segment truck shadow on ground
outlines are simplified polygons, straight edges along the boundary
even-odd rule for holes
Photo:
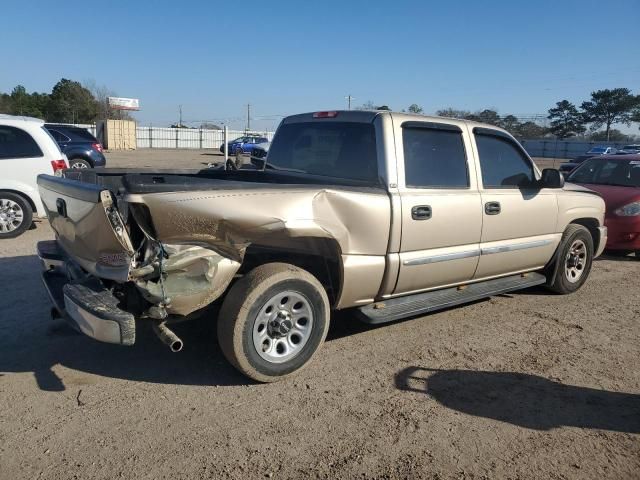
[[[413,366],[401,370],[395,377],[396,388],[404,391],[423,393],[431,397],[444,406],[466,414],[500,421],[535,430],[549,430],[563,426],[606,430],[628,433],[640,433],[640,394],[622,393],[563,384],[535,375],[512,372],[503,372],[460,370],[440,370]]]
[[[36,255],[0,259],[0,274],[3,281],[3,293],[0,297],[0,329],[4,332],[0,337],[0,373],[17,372],[32,372],[39,388],[46,391],[64,391],[67,383],[77,385],[84,381],[94,381],[82,373],[134,381],[167,384],[218,386],[244,385],[254,383],[234,369],[226,360],[218,347],[215,329],[215,309],[201,318],[171,326],[184,343],[183,351],[175,354],[159,341],[147,322],[138,322],[135,345],[128,347],[101,343],[76,332],[62,319],[52,319],[50,315],[50,303],[40,279],[41,263]],[[341,313],[336,321],[332,321],[329,340],[359,333],[373,328],[360,323],[348,313]],[[59,370],[58,365],[72,371]]]

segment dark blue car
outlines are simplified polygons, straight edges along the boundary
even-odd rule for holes
[[[70,168],[85,168],[104,167],[106,164],[106,159],[103,153],[103,147],[98,141],[87,129],[71,125],[53,124],[44,124],[46,128],[58,144],[61,150],[68,158]]]
[[[228,155],[235,155],[239,149],[242,153],[251,153],[255,147],[260,144],[264,144],[268,142],[268,138],[257,136],[244,136],[236,139],[228,143]],[[220,148],[220,152],[224,152],[224,143]]]

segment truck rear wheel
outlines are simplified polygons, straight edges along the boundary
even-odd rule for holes
[[[565,231],[562,237],[559,247],[555,270],[555,281],[548,287],[553,291],[560,294],[568,294],[577,291],[585,282],[590,272],[592,264],[594,248],[593,243],[593,239],[588,229],[583,226],[575,224],[570,224]]]
[[[328,297],[323,287],[315,277],[303,269],[284,263],[270,263],[255,268],[238,281],[229,291],[221,308],[218,319],[218,340],[225,357],[239,370],[248,377],[261,382],[273,382],[295,373],[307,365],[316,353],[326,337],[329,325],[330,314]]]

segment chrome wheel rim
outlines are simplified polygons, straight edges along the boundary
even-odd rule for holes
[[[565,275],[568,281],[572,283],[579,281],[583,274],[587,263],[587,251],[586,244],[581,240],[575,240],[571,245],[565,259]]]
[[[74,162],[76,163],[72,163],[70,168],[79,169],[85,169],[89,167],[83,162]]]
[[[21,226],[24,220],[24,214],[23,210],[19,204],[9,199],[0,198],[0,233],[7,233],[12,232]]]
[[[285,291],[272,296],[260,309],[255,319],[253,327],[253,344],[259,356],[270,363],[283,363],[297,356],[302,350],[310,338],[313,327],[313,312],[309,300],[299,292],[291,291]]]

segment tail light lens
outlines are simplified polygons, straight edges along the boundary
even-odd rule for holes
[[[101,153],[103,153],[103,145],[102,147],[101,143],[93,143],[92,146],[93,149]]]
[[[59,176],[62,174],[62,170],[68,168],[66,161],[63,159],[59,159],[61,160],[52,160],[51,163],[53,170],[54,174]]]

